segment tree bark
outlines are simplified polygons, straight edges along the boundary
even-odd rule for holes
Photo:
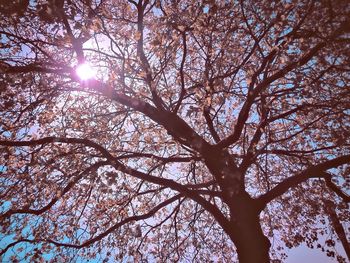
[[[259,218],[260,210],[256,202],[246,193],[233,197],[230,205],[231,211],[231,223],[229,229],[229,236],[234,243],[237,249],[238,257],[240,263],[266,263],[270,262],[269,251],[271,244],[268,238],[264,234],[261,227]]]
[[[331,223],[332,223],[334,230],[338,236],[342,244],[349,261],[350,263],[350,244],[346,235],[346,233],[341,222],[340,221],[337,215],[335,208],[336,205],[330,200],[323,200],[325,207],[326,213],[328,213],[329,218]]]

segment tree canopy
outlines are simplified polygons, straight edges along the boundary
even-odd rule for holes
[[[350,158],[350,58],[350,5],[346,0],[287,1],[93,0],[18,0],[0,2],[0,172],[0,197],[1,255],[15,262],[25,258],[35,261],[66,262],[78,259],[96,259],[106,262],[124,261],[149,262],[217,262],[277,262],[285,260],[284,250],[303,243],[345,263],[345,258],[338,254],[333,244],[340,242],[350,260],[349,231],[345,223],[349,222]],[[318,239],[322,236],[327,237],[325,242]]]

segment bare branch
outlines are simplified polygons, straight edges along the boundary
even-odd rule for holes
[[[321,163],[308,168],[302,172],[296,175],[290,177],[286,179],[280,183],[268,192],[259,197],[258,199],[263,205],[264,208],[267,203],[271,202],[274,199],[284,194],[290,189],[307,180],[311,178],[322,178],[329,177],[329,173],[324,173],[326,170],[340,166],[345,164],[350,163],[350,155],[343,155],[345,156],[338,157]]]

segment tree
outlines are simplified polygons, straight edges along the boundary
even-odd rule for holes
[[[350,219],[348,207],[350,148],[349,32],[349,4],[345,1],[174,1],[121,0],[47,1],[32,0],[1,4],[1,104],[0,137],[1,153],[1,231],[7,242],[1,251],[2,256],[10,255],[38,260],[43,257],[54,262],[68,261],[76,257],[108,260],[161,261],[210,261],[267,262],[284,259],[283,247],[293,247],[305,242],[311,247],[317,246],[340,261],[346,262],[334,249],[335,241],[340,240],[350,259],[348,233],[344,223]],[[83,65],[96,71],[96,76],[78,76],[76,72]],[[329,238],[324,243],[317,240],[326,233]]]

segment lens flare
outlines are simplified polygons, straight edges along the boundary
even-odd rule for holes
[[[85,63],[80,65],[76,68],[76,72],[78,76],[81,80],[86,80],[95,78],[96,73],[95,71],[89,64]]]

